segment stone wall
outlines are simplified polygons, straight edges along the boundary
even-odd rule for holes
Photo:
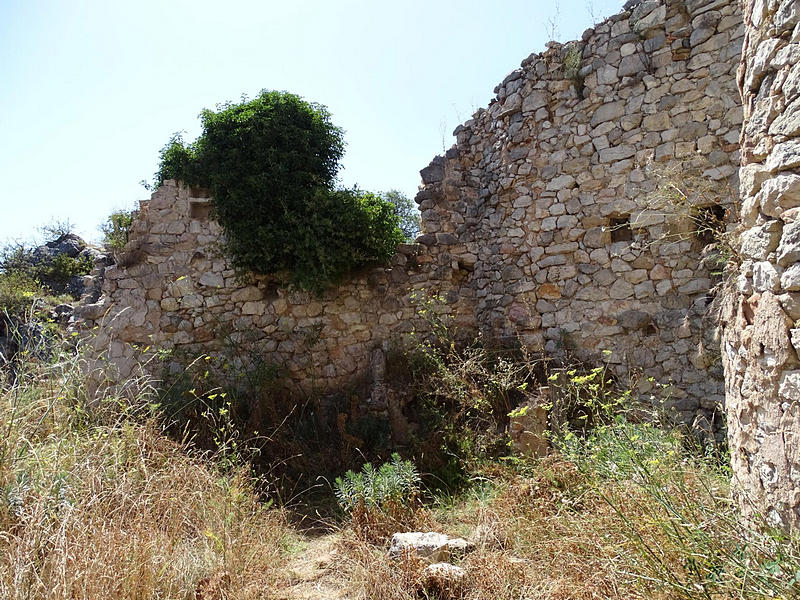
[[[456,325],[470,327],[472,311],[466,298],[450,291],[459,287],[446,246],[429,248],[418,244],[401,244],[389,265],[354,275],[348,282],[318,297],[305,292],[289,290],[272,277],[254,276],[242,282],[220,251],[221,227],[209,216],[210,200],[206,191],[167,181],[146,201],[142,201],[128,243],[117,264],[103,269],[103,295],[97,302],[79,308],[85,326],[103,324],[93,342],[119,370],[118,378],[126,378],[137,371],[143,348],[173,352],[173,370],[204,354],[222,354],[238,360],[280,365],[288,379],[305,393],[342,390],[361,377],[381,370],[390,342],[422,325],[417,315],[416,292],[443,297]],[[149,370],[155,376],[164,365],[153,364]]]
[[[744,104],[744,126],[742,134],[740,264],[736,286],[728,291],[722,321],[729,437],[736,495],[745,514],[764,516],[771,525],[797,529],[800,524],[800,331],[796,326],[800,317],[800,89],[800,4],[795,0],[747,0],[743,3],[746,33],[739,80]]]
[[[591,360],[608,359],[621,377],[635,370],[669,387],[660,390],[681,420],[691,424],[698,416],[711,421],[724,396],[714,320],[707,317],[716,258],[699,223],[731,206],[736,194],[741,107],[735,79],[744,34],[736,3],[707,0],[644,2],[584,33],[581,41],[562,45],[551,43],[544,54],[530,56],[496,88],[496,98],[455,131],[458,144],[422,172],[425,187],[418,196],[427,244],[449,235],[458,264],[470,272],[466,283],[475,297],[476,323],[483,330],[517,336],[552,353],[569,346]],[[648,393],[652,384],[643,379],[640,391]]]
[[[188,356],[236,347],[286,367],[290,379],[306,390],[335,390],[364,377],[373,380],[371,402],[382,403],[383,358],[391,342],[415,327],[414,291],[422,289],[441,295],[460,326],[496,339],[514,337],[533,349],[555,354],[571,350],[591,361],[608,361],[620,376],[641,372],[640,393],[662,395],[682,422],[713,421],[723,390],[715,327],[707,315],[716,266],[713,239],[699,224],[722,218],[736,192],[739,161],[738,139],[742,115],[735,77],[744,32],[736,3],[717,0],[649,0],[587,31],[580,42],[550,44],[546,53],[530,56],[498,86],[492,103],[456,130],[456,145],[421,171],[423,185],[417,198],[423,217],[423,233],[413,245],[401,246],[391,265],[362,273],[320,299],[285,289],[266,276],[241,285],[218,249],[220,227],[208,217],[208,198],[200,191],[168,183],[143,204],[122,263],[106,270],[101,300],[82,309],[88,323],[105,322],[97,342],[126,376],[143,348],[177,350]],[[671,193],[658,193],[662,182]]]

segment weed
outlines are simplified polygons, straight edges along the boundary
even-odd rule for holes
[[[414,464],[407,460],[403,460],[395,452],[389,462],[384,463],[377,469],[370,463],[364,464],[360,473],[349,471],[342,477],[336,478],[334,487],[338,504],[350,516],[353,530],[364,539],[375,542],[383,540],[404,526],[415,525],[421,515],[419,511],[420,476]]]
[[[487,458],[500,456],[508,452],[507,426],[509,413],[525,396],[532,369],[530,362],[516,362],[508,349],[489,350],[480,339],[469,342],[453,327],[451,318],[447,314],[443,297],[418,294],[414,297],[421,326],[411,334],[406,354],[414,386],[415,406],[421,426],[420,436],[437,441],[444,461],[435,466],[436,473],[447,486],[457,485],[479,463]]]
[[[579,98],[583,98],[584,90],[584,78],[581,74],[582,52],[581,46],[577,43],[571,43],[567,45],[563,61],[564,77],[572,81],[575,90]]]

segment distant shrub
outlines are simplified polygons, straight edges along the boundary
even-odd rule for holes
[[[0,303],[0,310],[5,309],[11,314],[20,316],[20,311],[25,312],[35,296],[41,297],[50,294],[58,295],[70,290],[69,282],[73,277],[88,274],[95,265],[91,256],[87,254],[80,254],[74,258],[62,253],[53,256],[37,257],[35,251],[24,244],[10,244],[0,249]],[[64,236],[59,236],[56,241],[60,240]]]
[[[73,258],[65,254],[58,254],[53,258],[52,262],[38,266],[35,270],[37,279],[62,285],[67,284],[72,277],[89,274],[95,264],[91,256],[83,255]]]
[[[26,314],[30,309],[36,296],[42,295],[41,287],[35,279],[32,258],[32,251],[24,245],[16,244],[6,246],[0,250],[0,312],[13,317],[20,317]]]
[[[157,186],[167,179],[179,180],[186,184],[208,187],[212,193],[216,215],[226,234],[226,248],[236,269],[266,274],[286,273],[292,283],[306,289],[320,290],[361,266],[385,261],[392,255],[397,244],[404,240],[393,205],[374,195],[357,190],[334,190],[335,179],[344,150],[342,130],[332,124],[328,111],[322,106],[285,92],[265,91],[252,100],[220,105],[216,111],[204,110],[201,114],[203,132],[195,142],[187,144],[176,134],[161,151],[160,166],[155,178]]]
[[[105,223],[100,226],[103,236],[103,244],[113,251],[121,251],[128,242],[131,225],[133,220],[134,212],[129,210],[120,210],[111,213]]]
[[[42,295],[41,286],[28,274],[18,271],[0,272],[0,315],[5,314],[12,317],[22,317],[30,311],[36,297]]]
[[[405,237],[408,242],[413,242],[416,237],[420,234],[421,222],[420,213],[413,201],[400,191],[395,190],[391,190],[381,194],[381,198],[385,201],[391,203],[394,207],[394,211],[397,215],[399,219],[399,226]]]
[[[40,234],[47,240],[54,240],[70,234],[74,234],[77,226],[68,218],[64,219],[53,219],[48,223],[40,227],[39,228]]]

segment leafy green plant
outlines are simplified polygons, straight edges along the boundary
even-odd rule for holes
[[[402,527],[413,526],[424,518],[424,512],[420,510],[419,498],[421,478],[414,464],[394,453],[390,461],[383,464],[377,469],[370,463],[364,464],[360,472],[347,471],[343,477],[337,477],[334,483],[334,490],[339,505],[350,517],[354,531],[363,538],[374,542],[381,541]]]
[[[100,228],[103,235],[103,244],[113,251],[121,251],[128,242],[130,230],[134,215],[134,211],[126,210],[119,210],[111,213],[106,222],[101,225]]]
[[[43,296],[43,291],[40,285],[30,276],[23,272],[18,271],[0,272],[0,312],[13,317],[21,317],[30,311],[36,298]]]
[[[400,191],[396,190],[390,190],[379,195],[384,201],[388,202],[394,206],[394,210],[399,219],[399,226],[407,241],[412,242],[420,234],[421,220],[420,213],[413,201]]]
[[[64,285],[73,277],[88,274],[94,266],[94,262],[90,256],[84,255],[74,258],[64,254],[59,254],[54,257],[52,261],[37,267],[37,274],[42,280]]]
[[[337,501],[343,510],[350,512],[360,506],[384,511],[392,504],[411,504],[419,494],[421,481],[418,471],[412,462],[401,459],[398,453],[393,453],[390,461],[383,464],[377,469],[370,463],[364,464],[360,473],[348,470],[344,476],[336,478],[334,486]]]
[[[201,114],[203,132],[195,142],[187,144],[176,134],[162,150],[156,184],[172,179],[209,188],[212,193],[215,213],[226,234],[226,248],[236,269],[267,274],[286,274],[290,282],[302,288],[318,291],[362,266],[387,260],[403,237],[393,205],[372,194],[355,189],[334,189],[334,183],[344,149],[342,130],[332,124],[328,111],[322,106],[285,92],[264,91],[252,100],[220,105],[216,111],[204,110]]]

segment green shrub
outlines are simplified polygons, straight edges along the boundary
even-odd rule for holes
[[[88,274],[94,268],[94,261],[90,256],[80,255],[74,258],[64,254],[59,254],[52,258],[36,261],[33,250],[22,244],[12,244],[0,249],[0,285],[3,289],[2,298],[9,313],[17,314],[21,307],[30,305],[29,299],[36,295],[41,296],[47,293],[62,293],[72,277]]]
[[[24,317],[31,309],[36,297],[42,295],[42,289],[31,276],[21,271],[0,272],[0,316],[5,313],[12,317]]]
[[[5,312],[9,317],[24,318],[30,311],[36,297],[41,297],[44,293],[40,284],[36,279],[36,273],[32,259],[32,250],[23,245],[16,244],[6,246],[0,250],[0,315]]]
[[[364,464],[360,473],[350,470],[342,477],[336,478],[334,487],[338,503],[346,512],[350,512],[360,506],[384,511],[392,504],[411,504],[419,493],[420,477],[414,464],[394,453],[390,461],[375,469],[371,463]]]
[[[88,274],[94,266],[94,262],[91,257],[85,255],[74,258],[64,254],[59,254],[49,263],[37,266],[35,271],[37,279],[43,282],[49,282],[64,285],[73,277]]]
[[[341,129],[333,125],[325,108],[285,92],[264,91],[253,100],[221,105],[216,111],[204,110],[201,114],[203,132],[195,142],[186,145],[178,134],[162,149],[156,184],[174,178],[188,184],[208,187],[212,193],[216,215],[226,234],[227,251],[238,270],[267,274],[286,273],[292,283],[306,289],[319,290],[362,266],[387,260],[403,238],[393,206],[374,195],[356,190],[335,190],[334,185],[344,147]]]
[[[416,529],[426,522],[426,513],[422,508],[419,500],[420,484],[420,477],[414,464],[407,460],[403,460],[395,452],[390,461],[375,469],[371,463],[366,463],[359,474],[349,470],[344,477],[337,478],[334,485],[336,497],[341,508],[349,515],[352,527],[355,533],[365,540],[374,543],[382,543],[395,532],[409,528]]]
[[[120,210],[111,213],[105,223],[100,226],[103,236],[103,244],[107,247],[114,251],[121,251],[127,243],[129,238],[130,228],[132,223],[134,212],[127,210]]]
[[[24,244],[9,244],[0,249],[0,272],[7,274],[10,273],[23,273],[31,277],[35,276],[34,275],[33,250]]]

